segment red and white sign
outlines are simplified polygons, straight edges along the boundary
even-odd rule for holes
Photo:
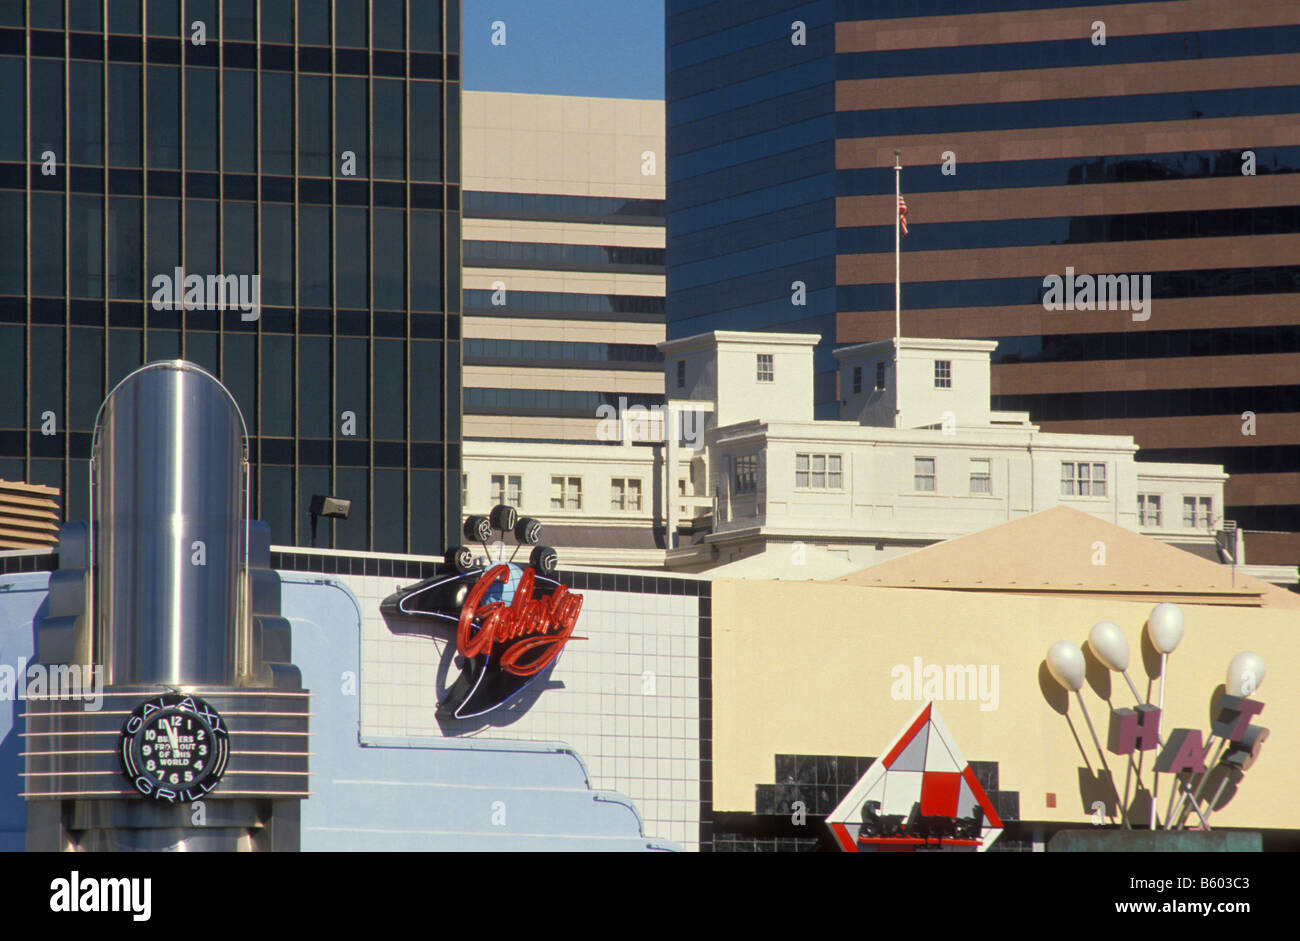
[[[1002,832],[1002,821],[931,702],[924,705],[826,820],[843,851],[910,851],[919,849],[986,850]]]

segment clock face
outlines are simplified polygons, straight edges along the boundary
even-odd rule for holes
[[[203,796],[215,787],[225,770],[229,755],[229,738],[224,722],[217,711],[197,696],[169,693],[149,699],[136,708],[123,726],[119,748],[124,773],[142,795],[170,803],[190,801]]]

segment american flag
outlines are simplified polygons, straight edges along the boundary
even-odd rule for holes
[[[906,236],[908,234],[907,219],[907,207],[904,198],[900,196],[898,199],[898,212],[902,235]]]

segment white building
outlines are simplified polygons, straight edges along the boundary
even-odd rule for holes
[[[666,409],[647,422],[634,412],[621,422],[606,419],[601,445],[465,442],[466,512],[486,512],[495,502],[511,502],[546,524],[547,541],[561,547],[571,562],[702,571],[728,565],[735,574],[829,577],[1052,507],[1069,506],[1214,559],[1217,536],[1231,550],[1236,538],[1219,535],[1226,475],[1219,466],[1139,463],[1131,436],[1044,433],[1023,413],[990,410],[990,341],[921,339],[886,340],[838,349],[841,420],[813,420],[813,335],[717,331],[659,344],[665,355]],[[664,413],[681,433],[663,442]],[[667,466],[674,465],[676,486],[669,486]]]

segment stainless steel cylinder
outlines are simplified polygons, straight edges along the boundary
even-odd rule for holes
[[[235,684],[237,636],[242,622],[239,611],[241,503],[243,423],[236,404],[218,380],[197,366],[180,360],[149,364],[128,376],[112,390],[97,419],[94,451],[95,587],[94,601],[98,651],[107,666],[109,684],[228,685]]]

